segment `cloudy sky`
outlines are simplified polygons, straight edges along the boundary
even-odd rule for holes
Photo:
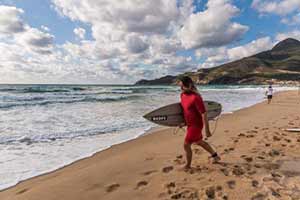
[[[288,37],[300,39],[300,0],[134,0],[0,0],[0,83],[64,83],[111,84],[132,83],[143,78],[150,79],[170,74],[174,75],[182,72],[217,66],[221,64],[260,52],[271,48],[275,43]]]

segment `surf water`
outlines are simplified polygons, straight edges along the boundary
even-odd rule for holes
[[[143,119],[143,114],[161,106],[179,101],[180,89],[175,86],[131,86],[121,85],[117,86],[91,85],[0,85],[0,189],[6,188],[26,179],[54,170],[114,145],[140,136],[155,125]],[[250,106],[264,100],[265,86],[204,86],[198,88],[205,100],[219,101],[223,106],[223,113],[229,112]],[[293,89],[286,87],[275,87],[275,91]]]

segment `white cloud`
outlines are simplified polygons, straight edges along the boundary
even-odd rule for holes
[[[131,0],[118,2],[114,1],[104,0],[100,2],[93,1],[52,0],[57,11],[73,20],[78,20],[91,26],[92,35],[94,39],[93,41],[82,41],[78,44],[68,43],[62,46],[70,55],[65,57],[66,61],[79,57],[91,60],[97,64],[102,60],[114,60],[114,68],[109,68],[119,72],[116,73],[125,77],[129,74],[135,74],[137,79],[142,75],[155,76],[159,76],[159,73],[173,73],[187,65],[191,67],[191,64],[183,64],[182,58],[176,59],[175,51],[182,49],[181,44],[176,37],[176,33],[178,29],[185,20],[186,17],[193,12],[192,0],[183,0],[179,1],[175,0],[137,1]],[[151,70],[140,66],[145,66],[154,67],[161,70]],[[178,9],[177,2],[182,5]],[[118,70],[116,66],[120,67]]]
[[[24,48],[30,51],[40,54],[50,54],[53,47],[53,42],[54,36],[31,27],[24,22],[21,16],[24,12],[23,10],[12,6],[0,6],[0,13],[2,14],[0,17],[0,33],[5,40],[9,43],[14,43],[20,46],[20,48]],[[20,51],[17,48],[16,51]]]
[[[42,25],[41,28],[43,31],[48,32],[51,30],[46,26]]]
[[[288,38],[293,38],[299,40],[300,40],[300,30],[294,30],[289,32],[283,33],[278,33],[276,36],[277,43],[278,42]]]
[[[29,50],[33,51],[40,54],[50,54],[53,47],[53,44],[54,36],[48,33],[46,33],[34,28],[30,28],[16,38],[16,41],[23,45],[23,46]]]
[[[94,29],[93,32],[95,38],[98,38],[100,33],[95,30],[102,30],[102,31],[106,37],[107,31],[112,32],[112,30],[117,30],[129,32],[147,33],[163,33],[167,31],[171,21],[177,19],[179,13],[176,4],[176,0],[166,0],[144,1],[111,1],[107,0],[97,1],[83,1],[61,0],[53,0],[57,10],[64,15],[69,17],[73,20],[79,20],[83,22],[91,23]]]
[[[183,49],[181,46],[180,41],[174,38],[167,38],[161,35],[155,35],[148,39],[150,40],[149,43],[151,44],[150,48],[151,54],[173,54],[177,53],[175,52]]]
[[[75,28],[73,31],[78,38],[83,39],[85,38],[86,30],[82,28],[78,27],[80,28]]]
[[[244,45],[239,46],[231,48],[227,48],[225,47],[212,49],[208,50],[203,50],[201,53],[201,48],[197,53],[198,55],[204,57],[208,57],[202,65],[201,63],[201,67],[205,68],[214,67],[225,63],[228,62],[240,59],[246,57],[250,56],[263,51],[270,50],[274,45],[275,44],[270,37],[263,37],[265,38],[260,38]]]
[[[184,25],[181,29],[178,35],[182,42],[185,48],[213,47],[225,45],[240,39],[243,34],[248,30],[248,27],[231,21],[231,19],[239,14],[239,9],[233,5],[227,0],[209,0],[207,4],[207,9],[202,12],[191,14],[187,19]]]
[[[132,53],[141,53],[148,49],[149,45],[141,38],[143,37],[141,37],[136,34],[130,34],[126,39],[128,50]]]
[[[270,37],[263,37],[265,38],[260,38],[249,43],[245,45],[232,48],[228,49],[228,52],[227,50],[229,60],[235,60],[255,54],[263,51],[270,50],[274,45],[274,41],[273,43]]]
[[[300,13],[297,14],[291,17],[286,17],[281,20],[282,23],[292,26],[295,26],[300,25]]]
[[[298,0],[253,0],[252,5],[252,7],[259,11],[261,13],[269,13],[281,15],[286,15],[298,10],[299,12],[300,10],[300,1]]]
[[[0,14],[1,12],[0,19],[0,34],[11,34],[23,32],[25,31],[25,25],[22,20],[20,16],[24,13],[24,11],[15,7],[0,5]]]
[[[54,46],[54,36],[48,33],[46,33],[38,29],[30,27],[21,17],[25,11],[12,6],[0,6],[0,12],[6,14],[0,16],[0,33],[1,37],[0,44],[0,50],[1,52],[0,57],[1,65],[3,66],[1,72],[0,70],[1,83],[22,82],[29,82],[36,79],[38,77],[45,81],[49,75],[53,75],[57,66],[53,66],[58,58],[57,53],[53,52]]]

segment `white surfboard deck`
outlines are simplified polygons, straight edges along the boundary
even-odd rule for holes
[[[300,134],[300,128],[288,128],[290,129],[285,129],[285,131],[292,132],[299,132]]]
[[[165,126],[178,126],[184,123],[185,122],[183,114],[183,111],[180,103],[175,103],[173,104],[167,105],[157,109],[143,116],[146,119],[154,123]],[[208,120],[212,120],[214,119],[221,114],[222,108],[221,104],[218,103],[213,101],[204,101],[205,106],[207,111]]]

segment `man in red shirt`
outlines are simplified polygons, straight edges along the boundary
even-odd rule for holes
[[[210,153],[215,162],[219,162],[220,158],[217,153],[208,143],[203,140],[202,131],[204,125],[205,128],[206,136],[209,137],[212,135],[210,131],[209,126],[206,110],[202,98],[198,92],[191,78],[186,76],[179,78],[179,84],[182,90],[181,97],[181,103],[183,110],[185,121],[185,125],[187,126],[187,130],[185,139],[184,143],[184,147],[186,154],[186,158],[187,162],[184,168],[187,169],[191,169],[192,153],[191,145],[194,143],[200,146]]]

